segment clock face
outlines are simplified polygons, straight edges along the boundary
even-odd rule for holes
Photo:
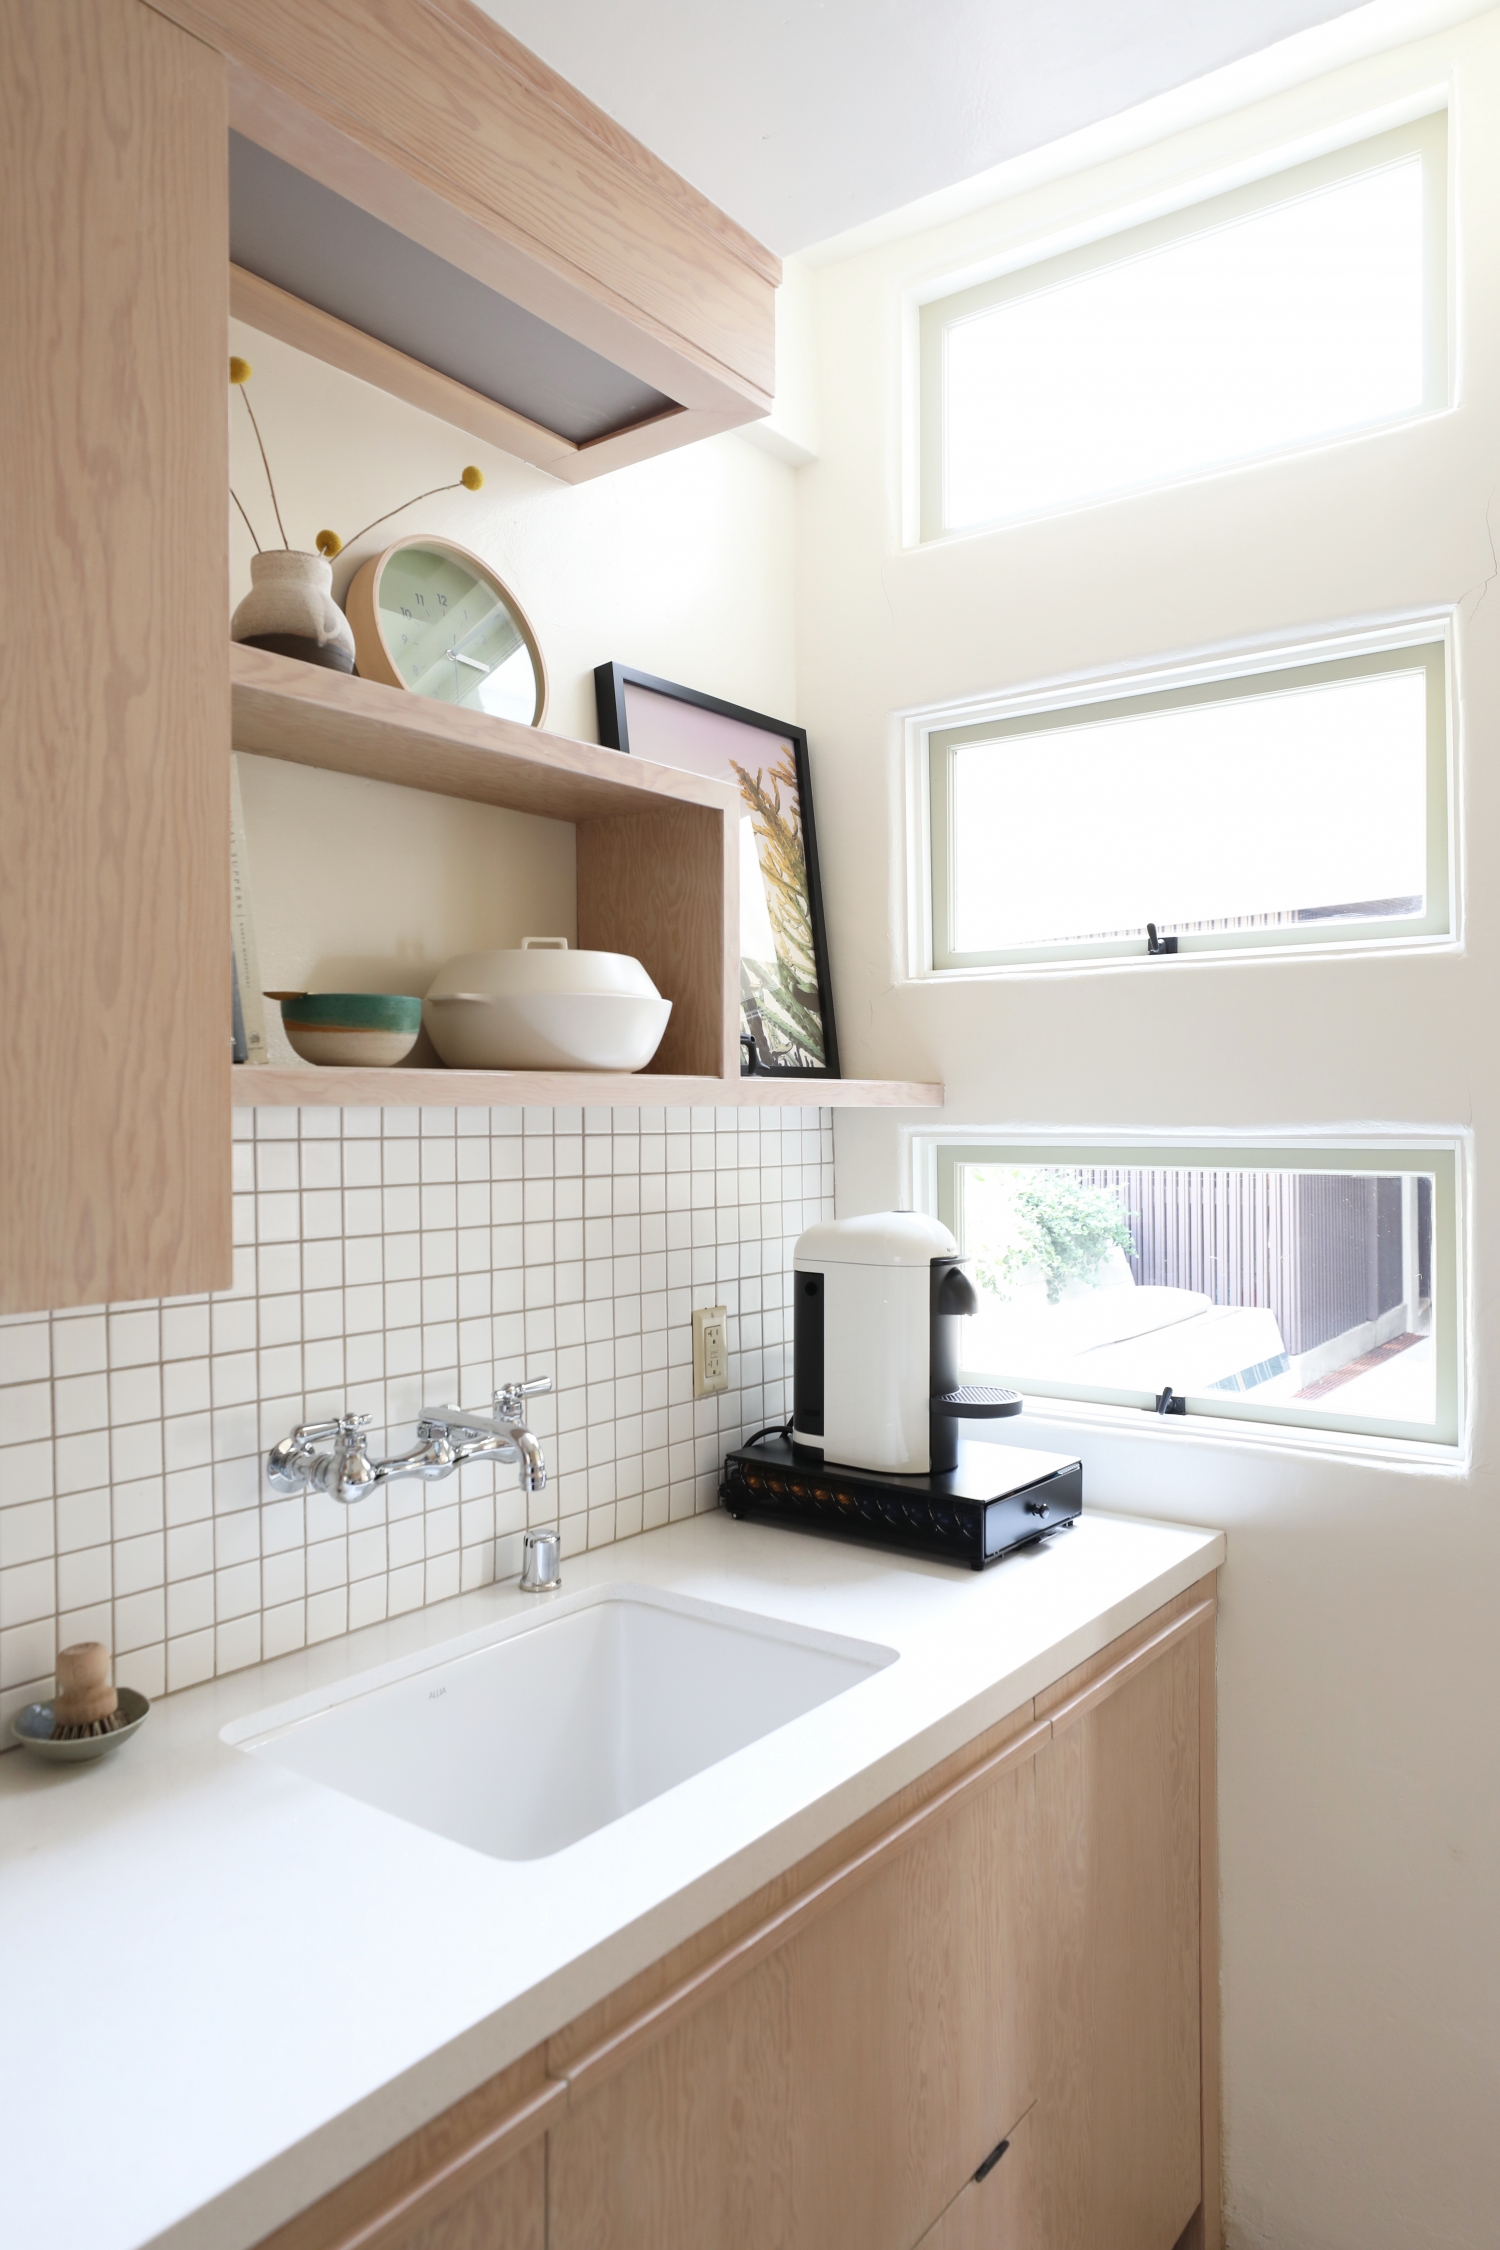
[[[530,725],[539,719],[539,682],[527,637],[500,587],[460,553],[434,544],[408,543],[392,553],[378,576],[377,603],[380,627],[388,652],[407,688],[426,696]]]

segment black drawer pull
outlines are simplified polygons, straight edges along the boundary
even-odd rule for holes
[[[1008,2138],[1003,2138],[982,2162],[973,2177],[975,2184],[983,2182],[1007,2151],[1010,2145]]]

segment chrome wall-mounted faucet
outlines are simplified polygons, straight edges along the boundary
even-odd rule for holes
[[[293,1495],[310,1486],[349,1506],[388,1482],[406,1476],[438,1481],[466,1463],[483,1459],[516,1460],[521,1488],[530,1494],[546,1488],[544,1451],[524,1420],[526,1397],[551,1390],[551,1377],[506,1384],[495,1391],[491,1413],[469,1412],[453,1405],[424,1409],[417,1425],[418,1443],[410,1452],[378,1461],[368,1455],[364,1434],[371,1422],[370,1415],[345,1414],[322,1424],[301,1426],[271,1450],[266,1463],[268,1483],[277,1494]],[[328,1451],[318,1450],[324,1441],[331,1441]]]

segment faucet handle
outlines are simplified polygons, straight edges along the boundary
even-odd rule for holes
[[[495,1389],[494,1408],[497,1416],[513,1420],[519,1416],[522,1401],[530,1396],[551,1391],[553,1384],[550,1375],[537,1378],[506,1382]]]
[[[319,1441],[337,1440],[342,1461],[339,1482],[363,1485],[372,1474],[361,1433],[371,1425],[372,1415],[343,1413],[322,1423],[300,1425],[268,1453],[267,1479],[276,1492],[288,1495],[303,1493],[311,1483],[326,1491],[326,1475],[336,1456],[318,1454],[315,1449]],[[346,1500],[359,1494],[340,1489],[334,1496]]]
[[[324,1422],[298,1426],[293,1434],[297,1443],[310,1443],[326,1439],[343,1438],[347,1440],[371,1425],[372,1416],[368,1414],[352,1414],[345,1412]]]

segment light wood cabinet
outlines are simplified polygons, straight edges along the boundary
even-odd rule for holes
[[[7,517],[0,552],[0,787],[0,1004],[6,1047],[0,1078],[0,1312],[224,1288],[231,1278],[229,1177],[228,692],[224,658],[227,564],[225,69],[219,56],[138,0],[0,0],[0,178],[8,244],[0,270],[0,451]]]
[[[584,2085],[552,2136],[550,2250],[701,2250],[818,2250],[845,2241],[867,2250],[908,2250],[1035,2094],[1035,1772],[1029,1759],[967,1798],[732,1985],[703,2004],[592,2093]],[[560,2042],[550,2066],[567,2068],[569,2045]]]
[[[666,403],[630,425],[577,441],[477,391],[430,366],[268,280],[237,268],[232,281],[236,315],[570,481],[580,481],[763,416],[772,404],[778,259],[468,0],[156,0],[162,10],[223,55],[229,67],[230,122],[245,138],[571,341],[653,388]]]
[[[265,2250],[529,2250],[540,2226],[554,2250],[1160,2250],[1219,2250],[1213,1581],[1207,1579],[648,1971],[271,2238]]]
[[[244,1071],[230,1078],[228,900],[227,152],[230,123],[584,345],[664,390],[676,408],[597,443],[562,441],[485,402],[476,427],[576,479],[754,417],[769,407],[777,262],[465,0],[0,0],[0,173],[9,240],[0,280],[0,458],[7,508],[0,595],[8,625],[0,655],[0,1001],[7,1039],[0,1081],[0,1315],[220,1289],[232,1280],[229,1102],[454,1102],[640,1102],[641,1080],[619,1075]],[[544,737],[504,760],[465,736],[423,742],[417,762],[464,769],[457,783],[410,773],[410,738],[432,727],[411,696],[295,666],[385,708],[335,713],[329,746],[268,750],[508,804],[523,766],[551,796],[593,794],[578,818],[579,942],[639,953],[675,1001],[651,1087],[657,1102],[938,1103],[935,1086],[739,1079],[736,848],[712,786],[645,793],[622,783],[621,759]],[[372,342],[293,304],[294,338],[440,412],[457,412],[462,387]],[[292,707],[299,692],[250,679],[246,698]]]
[[[1059,1727],[1036,1761],[1039,1851],[1048,1893],[1037,1972],[1047,1997],[1046,2035],[1036,2123],[1036,2167],[1048,2250],[1171,2250],[1200,2202],[1200,1843],[1199,1640],[1186,1638]],[[1038,1706],[1067,1711],[1069,1699],[1090,1690],[1087,1679],[1055,1688]]]

